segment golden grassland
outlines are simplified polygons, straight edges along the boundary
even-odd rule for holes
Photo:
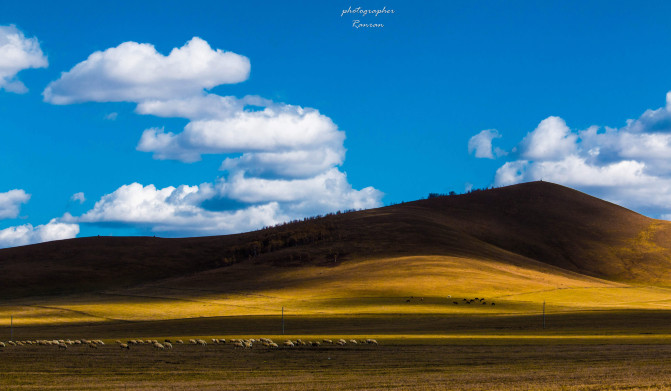
[[[417,256],[348,262],[332,267],[277,268],[256,278],[252,287],[245,290],[232,290],[229,284],[215,282],[239,279],[246,273],[254,273],[248,266],[233,266],[177,279],[168,280],[135,288],[72,296],[20,299],[4,302],[0,307],[0,327],[7,326],[11,315],[17,325],[28,326],[106,322],[163,320],[206,317],[279,315],[284,306],[286,316],[343,316],[401,314],[488,315],[497,316],[534,314],[542,310],[542,303],[546,302],[546,313],[607,310],[661,310],[671,308],[671,289],[667,287],[626,284],[586,276],[539,264],[527,268],[492,261],[440,256]],[[485,300],[466,304],[462,299],[485,298]]]
[[[274,268],[247,280],[247,290],[233,284],[254,270],[247,265],[233,266],[133,288],[72,296],[20,299],[0,304],[0,340],[9,340],[9,316],[13,316],[14,339],[104,339],[107,345],[94,349],[76,345],[65,351],[43,346],[6,347],[0,351],[0,389],[5,390],[379,390],[638,390],[671,390],[671,290],[665,287],[628,284],[590,277],[537,263],[523,267],[499,262],[444,256],[414,256],[347,262],[331,267]],[[377,338],[381,345],[332,346],[239,350],[229,345],[176,345],[172,351],[156,351],[146,344],[124,352],[115,345],[115,339],[261,338],[305,340]],[[463,299],[484,298],[488,305],[464,303]],[[546,305],[545,328],[542,313],[544,301]],[[286,334],[282,335],[282,306]]]

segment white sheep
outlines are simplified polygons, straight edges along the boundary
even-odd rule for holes
[[[166,342],[163,344],[166,349],[170,350],[174,347],[173,346],[170,342]]]
[[[343,346],[347,344],[347,341],[343,339],[339,339],[336,343],[338,345]]]
[[[326,344],[333,344],[333,341],[330,339],[323,339],[323,341],[322,342]]]
[[[6,346],[4,342],[0,342],[0,347],[5,348],[3,347],[7,347]]]
[[[165,349],[164,345],[161,344],[157,342],[152,344],[155,349],[159,350],[163,350]]]
[[[277,343],[271,342],[270,344],[269,342],[269,347],[272,348],[277,348],[279,347]]]
[[[288,340],[284,342],[283,345],[289,347],[293,347],[295,346],[293,342],[289,340]]]
[[[181,340],[177,340],[176,343],[179,344],[183,344],[184,342],[180,339]]]
[[[356,346],[357,342],[355,339],[350,339],[349,341],[351,344],[355,344]]]
[[[58,348],[61,349],[67,350],[68,349],[68,345],[64,343],[58,343]]]
[[[379,345],[378,344],[378,342],[374,339],[368,339],[365,341],[369,344]]]
[[[198,339],[197,342],[198,345],[205,346],[207,345],[206,341],[202,340],[203,339]]]
[[[197,343],[195,339],[191,339],[190,338],[189,343],[194,345],[197,344]]]
[[[130,350],[130,345],[128,344],[124,344],[123,343],[119,344],[120,348],[123,349]]]

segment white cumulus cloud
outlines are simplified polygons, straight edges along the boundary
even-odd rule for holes
[[[340,171],[334,170],[323,177],[306,180],[264,180],[256,178],[247,179],[239,175],[230,180],[213,185],[208,183],[195,186],[184,185],[159,189],[152,185],[145,186],[138,183],[122,186],[113,192],[102,197],[91,210],[78,217],[66,215],[62,221],[73,223],[119,223],[148,228],[153,231],[177,235],[227,234],[247,231],[331,210],[354,208],[367,208],[378,206],[382,194],[371,187],[354,191]],[[226,202],[231,200],[240,202],[245,206],[232,210],[208,210],[202,205],[207,201]]]
[[[13,25],[7,26],[0,26],[0,88],[10,92],[21,93],[27,92],[26,86],[16,78],[17,73],[22,70],[32,68],[44,68],[48,66],[48,62],[41,49],[37,38],[26,38],[22,32]]]
[[[120,223],[150,228],[153,232],[164,232],[176,234],[221,234],[247,231],[274,224],[287,218],[281,214],[278,204],[273,202],[262,205],[256,205],[233,211],[210,211],[199,206],[203,201],[214,197],[216,193],[211,185],[168,187],[159,189],[152,185],[143,186],[139,182],[121,187],[113,192],[102,197],[91,210],[80,217],[65,216],[64,220],[73,222],[92,223]]]
[[[576,151],[576,147],[577,135],[572,133],[566,124],[564,120],[558,117],[552,116],[541,121],[537,128],[525,137],[520,144],[520,153],[522,157],[531,160],[543,160],[560,159],[567,155]]]
[[[582,131],[570,129],[562,118],[550,117],[545,119],[518,144],[516,156],[497,169],[495,176],[495,184],[500,186],[541,179],[570,186],[616,203],[656,217],[671,216],[671,91],[666,96],[666,107],[644,112],[638,119],[628,120],[625,126],[616,128],[594,126]]]
[[[207,42],[195,36],[181,48],[175,48],[166,56],[158,53],[153,45],[134,42],[125,42],[116,47],[94,53],[67,72],[63,73],[59,79],[49,84],[43,93],[45,101],[55,104],[67,104],[92,101],[98,102],[125,101],[136,102],[153,99],[168,100],[175,97],[196,95],[204,89],[208,89],[221,84],[242,82],[247,79],[250,71],[250,63],[246,57],[230,52],[212,49]]]
[[[53,219],[48,223],[43,225],[33,226],[30,224],[15,226],[0,230],[0,248],[19,246],[57,240],[74,238],[79,232],[79,226],[76,224],[64,223]]]
[[[0,219],[15,218],[19,215],[20,209],[21,204],[27,203],[31,196],[21,189],[14,189],[4,193],[0,193]]]
[[[141,151],[152,152],[157,159],[171,159],[189,162],[200,160],[202,154],[218,154],[241,153],[246,155],[241,159],[229,159],[222,168],[229,169],[239,165],[252,171],[256,168],[262,171],[268,170],[272,171],[280,165],[280,170],[286,175],[303,176],[318,173],[343,162],[345,151],[343,145],[345,134],[339,130],[332,120],[313,109],[290,105],[263,102],[268,105],[261,110],[245,110],[243,104],[236,103],[234,98],[228,97],[227,101],[240,109],[228,111],[224,109],[212,118],[194,120],[187,124],[182,133],[176,134],[168,132],[161,128],[154,128],[145,130],[136,148]],[[219,102],[205,97],[197,115],[202,116],[208,102],[218,106]],[[143,112],[150,113],[145,106]],[[186,108],[180,108],[185,111],[192,111]]]
[[[189,121],[183,129],[175,131],[160,125],[144,130],[136,147],[139,151],[152,153],[157,160],[176,160],[187,163],[197,162],[206,154],[222,155],[221,168],[226,174],[213,183],[196,186],[184,185],[160,189],[135,183],[123,186],[101,198],[90,211],[79,217],[67,216],[68,221],[94,224],[121,223],[176,235],[231,233],[259,228],[288,220],[344,209],[356,209],[380,206],[383,193],[371,187],[356,190],[348,183],[346,174],[338,169],[345,159],[345,133],[327,116],[312,108],[275,102],[258,96],[221,96],[204,91],[219,84],[241,82],[249,76],[249,61],[245,56],[213,49],[202,39],[194,38],[182,48],[174,49],[167,57],[157,53],[152,45],[127,42],[117,47],[94,53],[48,86],[44,93],[45,100],[58,105],[89,101],[125,101],[137,103],[135,113],[164,118],[184,118]]]

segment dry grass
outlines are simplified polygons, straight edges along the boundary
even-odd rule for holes
[[[4,390],[220,390],[224,389],[247,390],[477,390],[619,390],[628,389],[663,390],[671,387],[671,344],[647,345],[610,343],[591,345],[552,343],[511,344],[490,344],[485,340],[467,344],[420,344],[307,348],[270,350],[259,348],[248,350],[235,350],[231,346],[211,345],[204,347],[176,345],[173,351],[158,352],[147,346],[140,346],[126,352],[111,345],[95,350],[82,347],[59,351],[54,348],[32,347],[5,349],[0,355],[0,388]]]
[[[612,309],[663,309],[671,307],[669,288],[640,286],[613,282],[585,276],[549,266],[526,268],[501,262],[442,256],[415,256],[348,262],[332,267],[276,268],[255,279],[247,290],[232,291],[226,281],[240,280],[251,271],[247,265],[237,265],[187,277],[171,279],[141,287],[86,295],[22,299],[5,302],[0,308],[0,328],[8,322],[12,314],[16,323],[26,326],[44,324],[68,324],[93,322],[164,320],[201,317],[278,315],[284,306],[286,315],[311,316],[381,314],[405,314],[504,315],[537,313],[545,300],[548,312],[563,312]],[[486,304],[477,303],[467,304],[462,299],[485,298]]]

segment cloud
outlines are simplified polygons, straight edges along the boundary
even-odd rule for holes
[[[534,131],[530,132],[516,147],[517,155],[497,169],[495,176],[495,185],[500,186],[541,179],[566,185],[650,215],[656,217],[671,216],[671,91],[666,96],[666,106],[655,110],[647,110],[637,119],[628,120],[625,126],[618,128],[592,126],[585,130],[571,130],[560,117],[549,117],[543,120]]]
[[[83,204],[86,200],[85,195],[83,192],[79,192],[74,194],[71,196],[71,201],[76,202],[80,202],[78,203]]]
[[[325,210],[339,210],[351,208],[367,208],[379,205],[382,194],[371,187],[356,191],[348,184],[345,175],[335,169],[321,177],[308,180],[263,180],[256,178],[247,179],[239,175],[229,181],[222,181],[215,185],[205,183],[198,186],[184,185],[159,189],[152,185],[145,186],[138,183],[122,186],[113,192],[102,197],[93,208],[80,217],[66,215],[62,221],[73,223],[116,223],[147,228],[155,232],[162,232],[174,235],[185,235],[227,234],[247,231],[319,213]],[[234,199],[244,206],[236,210],[219,211],[205,209],[205,202],[221,202]]]
[[[107,120],[113,121],[117,119],[118,115],[118,113],[116,112],[112,112],[108,114],[103,117]]]
[[[49,223],[34,227],[30,224],[15,226],[0,230],[0,248],[19,246],[50,241],[74,238],[79,232],[79,226],[76,224],[72,224],[60,222],[53,218]]]
[[[274,201],[291,204],[287,208],[301,215],[318,213],[322,211],[330,211],[349,208],[360,209],[378,206],[382,193],[371,187],[360,190],[354,190],[347,180],[346,175],[335,168],[314,177],[305,179],[277,179],[273,180],[253,177],[247,177],[240,171],[227,180],[216,185],[220,195],[228,198],[247,203],[260,203]]]
[[[79,217],[67,216],[67,221],[75,223],[102,224],[108,223],[123,224],[175,235],[231,233],[255,229],[285,221],[342,209],[356,209],[380,206],[383,194],[371,186],[357,191],[348,183],[346,174],[338,169],[345,159],[344,134],[331,119],[313,108],[276,102],[257,96],[221,96],[204,91],[220,84],[244,81],[249,75],[249,61],[246,57],[213,49],[201,38],[193,38],[188,44],[166,56],[157,53],[152,45],[127,42],[117,47],[94,53],[48,86],[44,93],[45,100],[58,105],[89,101],[127,101],[137,103],[135,113],[164,118],[186,118],[189,122],[179,131],[166,130],[162,125],[144,130],[135,149],[151,153],[157,160],[176,160],[186,163],[198,162],[206,154],[222,155],[220,170],[226,174],[215,181],[197,186],[184,185],[160,189],[135,183],[123,186],[101,198],[92,209]]]
[[[484,130],[469,139],[468,146],[468,150],[470,154],[474,154],[475,158],[486,158],[493,159],[500,156],[505,155],[505,152],[498,148],[493,150],[492,145],[492,141],[493,139],[502,137],[496,129],[487,129],[489,130]]]
[[[518,149],[522,158],[532,160],[546,160],[559,159],[576,151],[576,143],[578,136],[572,133],[564,121],[564,120],[558,117],[552,116],[541,121],[537,128],[526,136],[522,141]]]
[[[208,234],[220,234],[247,231],[274,224],[287,219],[281,212],[277,203],[272,202],[262,205],[253,205],[236,211],[209,211],[199,205],[204,201],[212,198],[217,194],[211,185],[169,187],[158,189],[152,185],[143,186],[139,182],[121,187],[113,192],[102,197],[91,210],[80,217],[65,216],[66,221],[86,223],[118,223],[149,228],[155,232],[165,232],[178,235],[189,234],[201,235]]]
[[[212,49],[207,42],[195,36],[181,48],[174,48],[167,57],[158,53],[153,45],[134,42],[125,42],[116,47],[94,53],[67,72],[63,73],[59,79],[49,84],[43,93],[45,101],[54,104],[68,104],[92,101],[97,102],[118,102],[123,101],[136,102],[155,99],[168,100],[175,98],[196,95],[207,89],[222,84],[237,83],[247,79],[250,71],[250,63],[246,57],[230,52]]]
[[[0,193],[0,219],[16,218],[19,214],[21,204],[27,203],[30,199],[31,195],[20,189],[15,189],[4,193]]]
[[[17,73],[22,70],[32,68],[47,68],[48,62],[41,49],[37,38],[26,38],[22,32],[13,25],[8,26],[0,26],[0,88],[10,92],[21,93],[27,92],[26,86],[16,78]]]
[[[171,159],[189,162],[201,160],[201,154],[218,154],[245,153],[242,159],[228,159],[222,167],[227,170],[235,167],[279,174],[299,176],[314,175],[333,166],[342,164],[345,152],[343,145],[345,134],[337,128],[331,119],[321,114],[317,110],[298,106],[265,102],[265,107],[257,106],[257,110],[244,110],[244,102],[238,102],[232,97],[226,97],[227,107],[212,117],[203,117],[209,102],[218,107],[222,103],[208,97],[203,97],[198,113],[185,106],[192,104],[193,98],[172,113],[190,114],[200,119],[189,122],[182,133],[176,134],[168,132],[161,128],[153,128],[145,130],[137,146],[138,151],[153,152],[155,159]],[[142,107],[143,113],[152,113],[148,107]],[[161,114],[168,114],[163,109]]]

